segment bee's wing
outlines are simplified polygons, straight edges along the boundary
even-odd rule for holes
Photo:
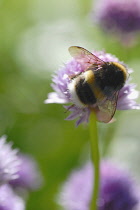
[[[72,47],[68,47],[70,48],[68,49],[72,57],[73,57],[80,62],[83,62],[91,64],[100,65],[104,64],[105,62],[100,59],[96,56],[87,50],[81,47],[77,46],[70,46]]]
[[[103,102],[98,101],[100,102],[97,102],[99,110],[98,110],[96,114],[97,116],[97,120],[99,120],[99,121],[107,123],[110,122],[114,115],[116,110],[118,95],[119,92],[116,92],[111,98],[107,98],[102,101]]]

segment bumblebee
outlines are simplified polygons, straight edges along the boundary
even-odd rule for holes
[[[105,62],[87,50],[81,47],[77,46],[71,46],[69,49],[70,55],[83,65],[87,64],[85,69],[82,73],[75,75],[70,76],[70,82],[68,86],[68,91],[70,92],[72,101],[77,107],[81,108],[88,107],[96,110],[97,116],[97,120],[107,123],[111,120],[115,113],[116,109],[119,90],[123,87],[127,79],[128,75],[127,68],[121,64],[117,62]]]

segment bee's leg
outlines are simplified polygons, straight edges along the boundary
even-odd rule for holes
[[[72,79],[76,77],[75,74],[70,75],[68,76],[70,80],[71,79]]]
[[[81,74],[82,73],[77,73],[79,74],[74,74],[67,76],[70,78],[68,79],[73,79],[77,77],[77,76]]]
[[[67,113],[69,110],[75,106],[75,104],[72,104],[72,105],[68,107],[64,113]]]

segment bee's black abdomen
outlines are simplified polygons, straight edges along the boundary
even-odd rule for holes
[[[76,92],[79,99],[83,104],[87,105],[91,105],[96,103],[96,99],[92,90],[90,86],[85,80],[84,78],[80,78],[80,79],[76,86]]]
[[[120,90],[123,86],[125,82],[124,72],[123,72],[121,68],[116,65],[112,61],[112,63],[107,62],[109,63],[104,64],[100,70],[95,72],[95,75],[96,83],[104,93],[104,94],[108,95],[108,96],[112,94],[112,92]]]

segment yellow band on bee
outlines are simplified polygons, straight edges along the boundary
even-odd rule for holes
[[[85,72],[84,71],[85,79],[89,85],[92,85],[93,84],[95,79],[94,74],[92,70],[89,70]]]
[[[89,84],[96,98],[100,98],[100,99],[104,97],[104,95],[100,88],[94,85],[97,84],[95,82],[95,78],[94,74],[92,70],[89,70],[84,73],[85,75],[86,82]]]

